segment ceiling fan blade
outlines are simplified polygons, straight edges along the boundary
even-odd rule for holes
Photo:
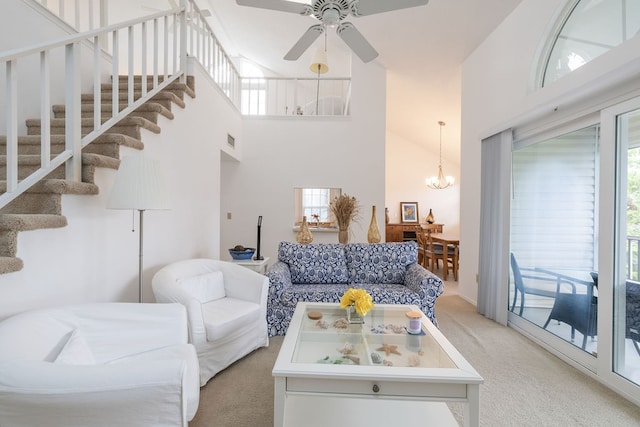
[[[348,22],[344,22],[338,26],[337,33],[343,40],[364,63],[370,62],[378,56],[378,53],[364,37],[355,27],[354,25]]]
[[[363,16],[368,15],[401,9],[427,5],[430,0],[392,0],[394,1],[386,0],[360,0],[352,6],[352,14],[355,16]]]
[[[307,15],[311,14],[312,10],[310,6],[306,4],[283,0],[235,0],[238,5],[274,10],[299,14],[303,15]]]
[[[284,57],[285,60],[297,60],[311,45],[324,31],[323,25],[317,24],[318,25],[311,26],[296,43]]]

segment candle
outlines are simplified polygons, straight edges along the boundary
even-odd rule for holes
[[[421,320],[422,314],[417,311],[410,311],[406,313],[408,320],[407,332],[410,334],[421,334]]]

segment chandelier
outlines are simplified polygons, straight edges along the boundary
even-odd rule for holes
[[[453,185],[455,180],[452,176],[445,176],[442,169],[442,128],[446,123],[440,120],[438,123],[440,127],[440,145],[438,175],[426,179],[426,183],[429,188],[436,189],[444,189],[448,187]]]

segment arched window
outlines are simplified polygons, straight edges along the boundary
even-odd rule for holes
[[[557,80],[613,48],[636,36],[640,33],[640,0],[577,0],[566,16],[554,41],[545,65],[541,83],[542,87]]]

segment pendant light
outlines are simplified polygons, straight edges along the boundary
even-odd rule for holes
[[[319,99],[320,73],[321,74],[327,73],[329,70],[326,49],[326,30],[325,33],[325,41],[324,48],[319,46],[314,55],[312,62],[310,66],[310,70],[317,73],[317,86],[316,105],[316,109],[315,114],[318,115]]]
[[[442,169],[442,128],[446,123],[440,120],[438,123],[440,127],[440,147],[439,158],[438,175],[426,179],[426,183],[429,188],[436,189],[445,189],[454,184],[455,180],[452,176],[445,176]]]

